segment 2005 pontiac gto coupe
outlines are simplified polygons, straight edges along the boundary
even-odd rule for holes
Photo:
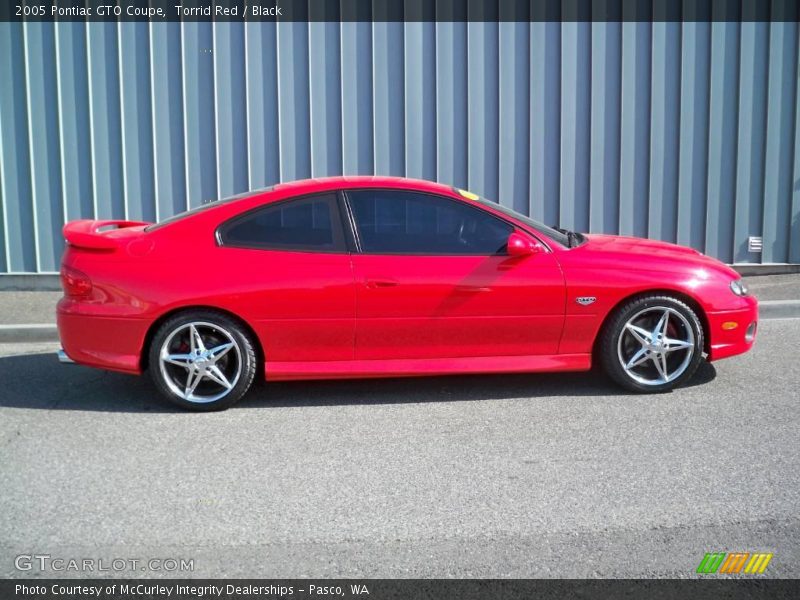
[[[588,370],[596,359],[621,386],[639,392],[662,392],[689,380],[704,357],[711,361],[749,351],[757,329],[757,303],[734,270],[694,250],[662,242],[605,235],[588,235],[552,228],[468,192],[429,182],[383,177],[342,177],[296,182],[208,204],[156,224],[126,221],[73,221],[63,228],[67,243],[61,272],[64,295],[57,308],[62,360],[134,374],[149,371],[157,388],[170,400],[188,409],[207,410],[226,408],[244,396],[258,373],[271,380]]]

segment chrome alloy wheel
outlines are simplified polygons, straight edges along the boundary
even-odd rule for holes
[[[165,382],[173,393],[184,400],[195,403],[210,403],[221,399],[229,393],[239,380],[242,370],[242,359],[240,350],[231,333],[216,324],[198,321],[189,323],[176,328],[165,340],[159,352],[159,366]]]
[[[644,308],[628,320],[618,338],[617,349],[618,358],[623,369],[630,378],[643,385],[656,386],[671,382],[681,376],[690,364],[695,353],[695,336],[687,318],[674,308],[662,306]]]

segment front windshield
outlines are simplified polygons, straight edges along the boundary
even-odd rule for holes
[[[567,230],[561,231],[557,230],[509,208],[471,193],[458,190],[461,195],[492,208],[529,226],[529,227],[566,247],[571,247],[570,240]]]

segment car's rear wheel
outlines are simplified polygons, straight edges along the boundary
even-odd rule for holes
[[[211,311],[195,310],[182,313],[170,318],[160,326],[153,338],[149,353],[149,370],[157,388],[170,401],[182,407],[198,411],[210,411],[223,409],[232,405],[244,396],[251,386],[256,372],[257,365],[253,343],[245,329],[233,319],[223,314]]]
[[[602,332],[599,347],[601,361],[608,375],[625,388],[638,392],[663,392],[677,387],[692,377],[703,358],[703,330],[697,315],[688,305],[674,297],[658,295],[649,295],[632,300],[621,307],[614,313]]]

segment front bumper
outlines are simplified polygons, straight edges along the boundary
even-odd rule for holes
[[[747,305],[743,308],[732,310],[710,312],[707,314],[709,330],[709,361],[713,361],[744,353],[750,350],[755,342],[758,320],[758,303],[755,297],[749,296],[743,299]]]

